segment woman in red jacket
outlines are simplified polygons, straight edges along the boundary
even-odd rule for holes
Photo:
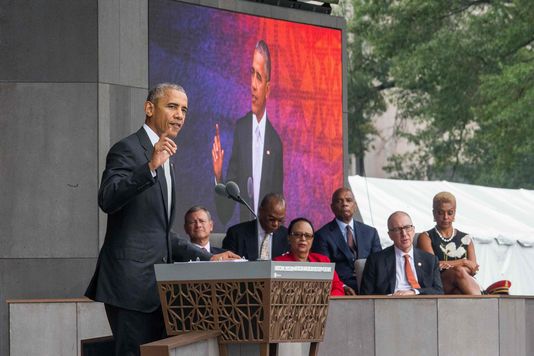
[[[330,263],[329,257],[316,253],[311,253],[310,250],[313,242],[314,234],[314,229],[312,223],[308,220],[304,218],[297,218],[290,222],[288,229],[288,236],[290,247],[290,251],[272,260],[277,261],[313,262],[321,262]],[[351,288],[343,284],[334,270],[331,293],[332,296],[347,295],[356,295],[355,291]]]

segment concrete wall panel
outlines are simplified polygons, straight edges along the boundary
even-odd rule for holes
[[[48,355],[65,356],[75,355],[77,350],[76,339],[76,306],[72,303],[45,303],[41,304],[10,304],[10,336],[11,356],[24,355],[42,355],[44,349]],[[27,318],[37,321],[33,322]]]
[[[534,355],[534,300],[530,299],[525,301],[525,310],[526,328],[525,326],[526,334],[526,355]]]
[[[517,329],[515,325],[526,325],[525,316],[525,300],[517,299],[501,299],[499,302],[499,322],[500,338],[499,343],[500,355],[526,355],[526,328]]]
[[[148,0],[98,0],[99,9],[98,14],[99,25],[98,30],[99,43],[98,52],[99,61],[98,65],[99,73],[99,82],[143,88],[148,87]]]
[[[0,122],[0,140],[3,148],[0,152],[0,161],[3,167],[0,173],[0,192],[3,202],[0,206],[0,258],[87,257],[96,257],[95,238],[97,234],[97,198],[95,194],[97,187],[96,169],[97,165],[97,84],[62,84],[56,83],[44,84],[18,84],[0,83],[0,105],[5,113]]]
[[[144,124],[144,101],[146,100],[147,90],[142,88],[129,87],[117,85],[103,84],[99,84],[98,101],[98,165],[98,186],[99,186],[102,174],[105,168],[106,156],[111,146],[121,139],[138,130]],[[98,208],[99,226],[99,247],[103,244],[106,228],[107,215]],[[97,191],[94,192],[96,198]]]
[[[0,355],[9,355],[9,348],[8,305],[4,302],[9,299],[48,298],[73,298],[82,296],[90,280],[96,264],[96,259],[0,259]],[[53,353],[16,353],[11,356],[22,355],[56,355]],[[76,351],[67,355],[75,355]],[[60,337],[55,341],[60,343]],[[74,320],[73,328],[77,325]]]
[[[438,303],[439,356],[457,356],[484,355],[486,356],[499,355],[499,326],[498,299],[440,299]]]
[[[423,355],[427,356],[438,355],[437,342],[437,332],[435,328],[436,322],[436,300],[426,299],[379,299],[375,301],[375,338],[376,356],[384,356],[393,355],[402,356]],[[441,349],[439,355],[442,356]]]
[[[324,341],[319,346],[319,355],[360,355],[373,356],[375,347],[375,339],[374,300],[360,300],[356,302],[352,300],[335,299],[330,301],[329,310]],[[354,332],[347,332],[349,330]]]
[[[88,303],[76,303],[77,338],[77,342],[78,356],[81,354],[80,346],[81,340],[112,335],[112,334],[105,312],[104,303],[96,303],[90,302]]]
[[[65,0],[25,0],[23,1],[2,1],[0,8],[0,21],[1,25],[0,38],[0,80],[15,82],[97,82],[97,57],[98,53],[97,18],[97,0],[79,0],[75,1]]]

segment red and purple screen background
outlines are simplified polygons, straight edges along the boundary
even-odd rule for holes
[[[149,86],[162,82],[177,82],[187,91],[189,110],[185,125],[177,138],[178,152],[173,158],[175,168],[177,205],[175,226],[181,225],[185,211],[193,205],[205,205],[213,214],[216,232],[222,232],[227,228],[218,221],[213,197],[214,181],[211,153],[215,124],[219,124],[221,140],[225,155],[223,171],[225,176],[231,155],[234,123],[251,109],[250,70],[255,43],[262,38],[268,45],[271,55],[271,92],[266,104],[269,119],[282,139],[284,154],[284,192],[287,202],[287,221],[299,216],[308,217],[317,228],[332,218],[330,200],[332,192],[343,184],[342,99],[342,30],[333,29],[243,14],[167,0],[149,2]],[[235,213],[228,226],[238,222],[238,214]]]

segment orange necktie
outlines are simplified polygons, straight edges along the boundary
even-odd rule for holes
[[[405,269],[406,277],[408,281],[412,288],[417,289],[421,288],[417,280],[411,267],[410,260],[409,261],[410,255],[406,254],[404,255],[405,261]]]

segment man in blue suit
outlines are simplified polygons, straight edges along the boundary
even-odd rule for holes
[[[356,259],[365,259],[372,253],[381,251],[380,240],[376,229],[372,227],[354,220],[353,216],[356,210],[357,206],[354,196],[351,190],[345,187],[336,190],[332,196],[331,209],[336,218],[317,231],[312,248],[312,251],[325,255],[336,264],[336,271],[343,282],[356,291],[358,290],[358,284],[354,271]]]
[[[223,253],[225,250],[211,245],[210,240],[210,235],[213,230],[213,221],[210,213],[204,206],[197,205],[190,208],[186,213],[184,217],[184,229],[187,235],[189,236],[192,243],[202,249],[213,254]]]

